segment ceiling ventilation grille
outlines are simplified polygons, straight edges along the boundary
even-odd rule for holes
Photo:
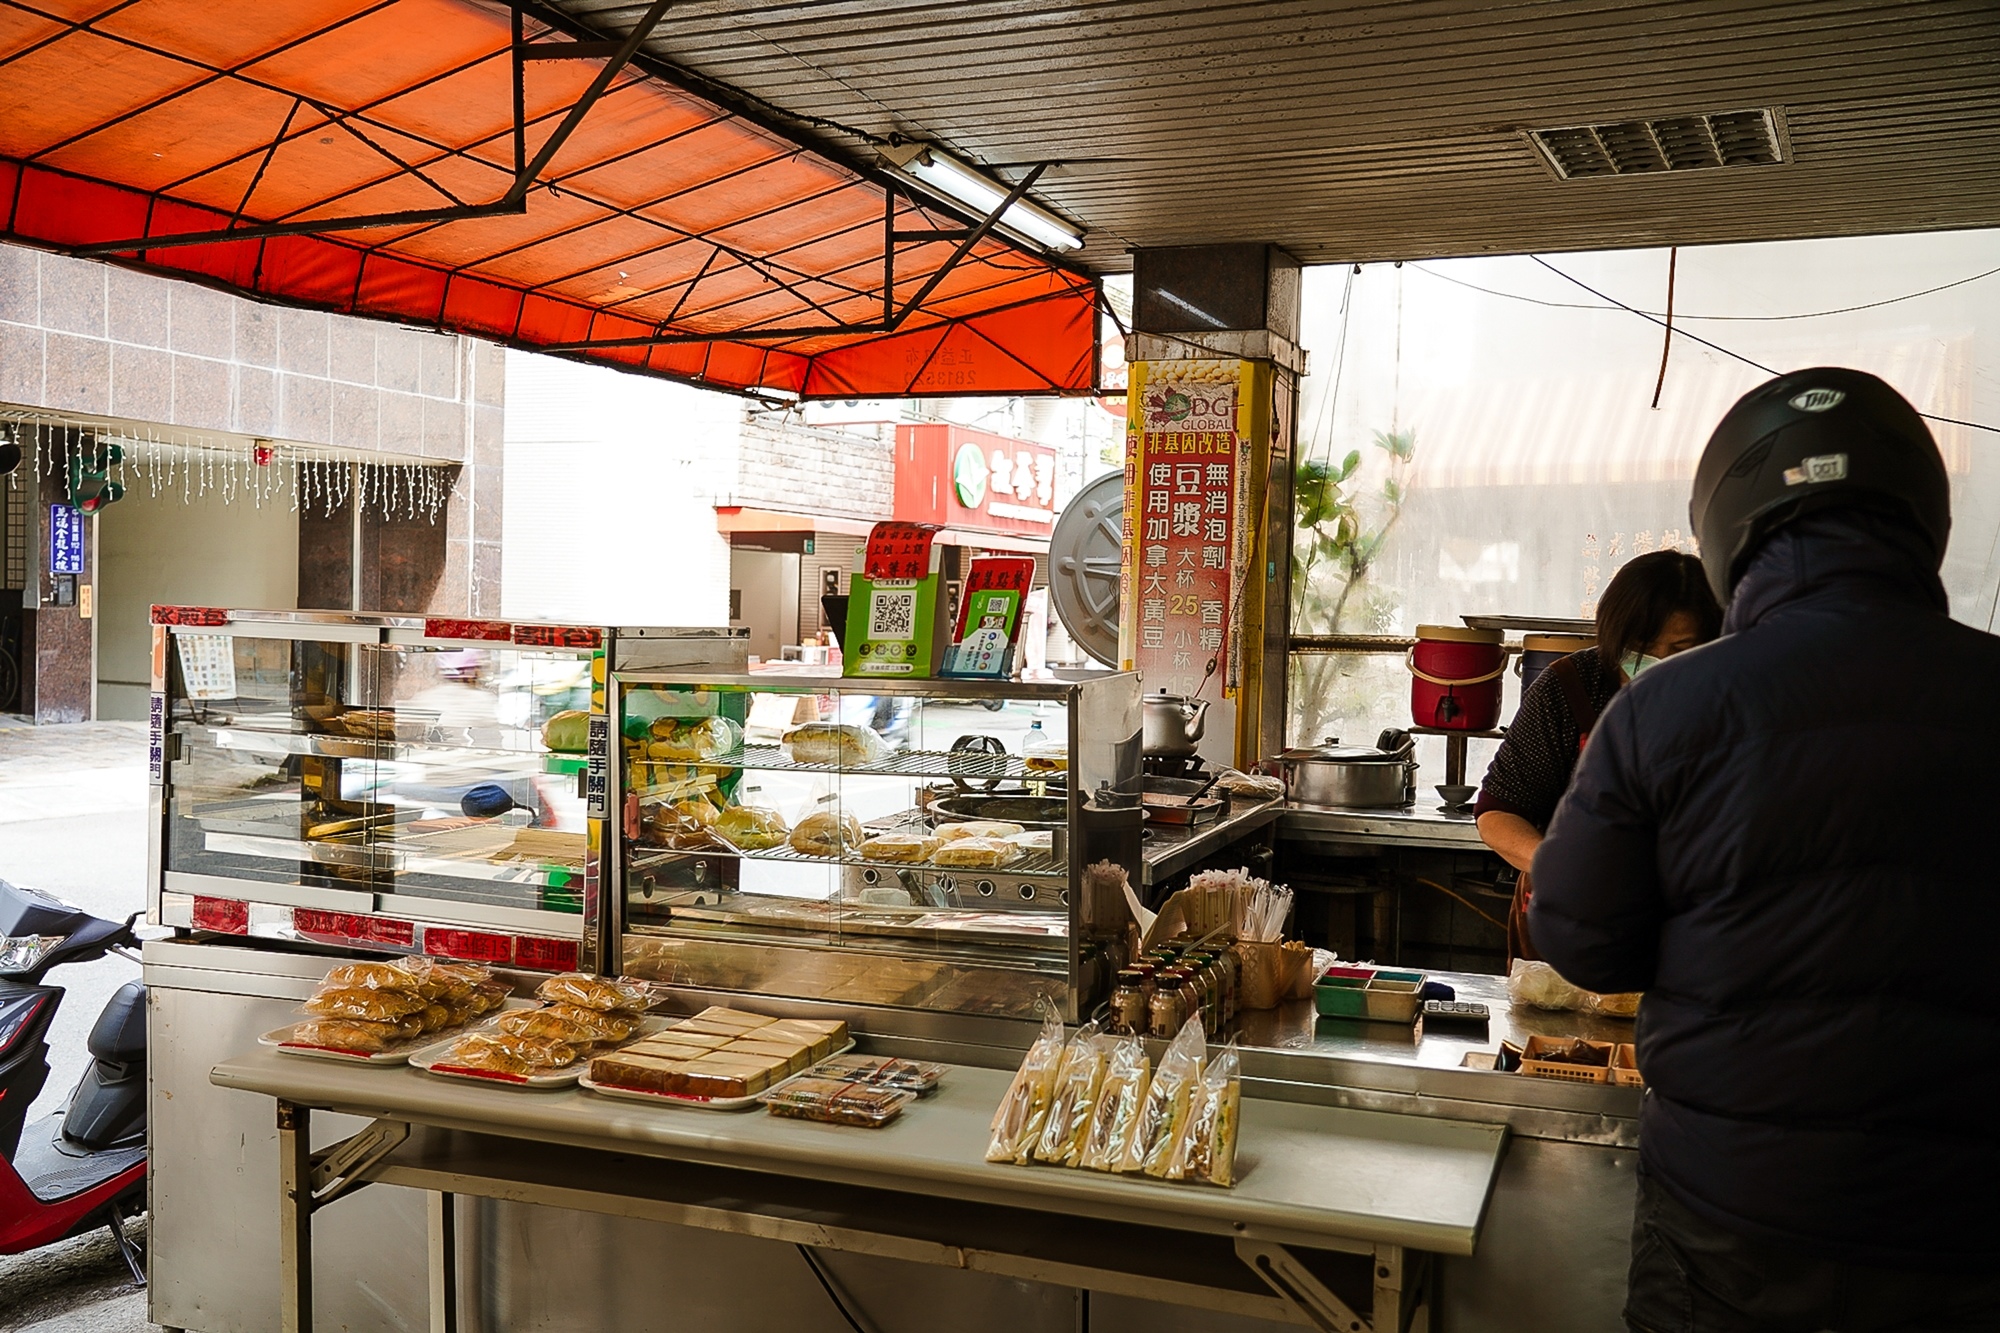
[[[1786,160],[1781,121],[1774,110],[1758,109],[1534,130],[1528,135],[1555,174],[1564,180],[1733,167],[1773,165]]]

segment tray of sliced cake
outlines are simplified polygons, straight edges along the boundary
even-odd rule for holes
[[[853,1043],[844,1021],[772,1017],[724,1007],[713,1007],[591,1059],[580,1085],[603,1096],[693,1109],[742,1110],[757,1107],[759,1096],[806,1072],[825,1058],[851,1050]]]

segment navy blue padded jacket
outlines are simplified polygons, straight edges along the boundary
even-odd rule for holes
[[[1722,1227],[1833,1257],[1916,1268],[2000,1258],[1991,1212],[2000,1201],[2000,1018],[1995,951],[2000,945],[2000,639],[1955,622],[1921,537],[1888,516],[1845,510],[1811,515],[1779,530],[1753,558],[1729,605],[1724,638],[1654,666],[1617,695],[1593,735],[1535,860],[1530,929],[1539,953],[1571,982],[1598,992],[1646,992],[1637,1026],[1639,1065],[1649,1084],[1641,1121],[1641,1163],[1680,1201]]]

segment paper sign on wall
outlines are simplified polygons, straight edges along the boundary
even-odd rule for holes
[[[234,663],[234,638],[225,635],[183,634],[175,637],[187,698],[204,700],[233,699],[238,695]]]

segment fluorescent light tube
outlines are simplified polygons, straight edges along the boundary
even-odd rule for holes
[[[966,206],[979,216],[989,215],[1005,201],[1011,189],[931,145],[912,143],[882,149],[882,158],[896,170],[946,198]],[[1051,250],[1073,250],[1082,247],[1082,230],[1023,197],[1007,208],[995,225]]]

